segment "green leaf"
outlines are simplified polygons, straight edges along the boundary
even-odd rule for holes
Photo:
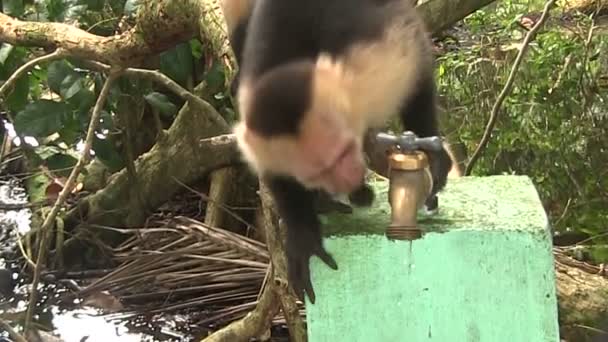
[[[211,90],[213,92],[220,91],[224,87],[225,81],[225,73],[223,67],[221,63],[216,62],[212,66],[210,70],[206,73],[205,78],[207,85]]]
[[[14,87],[7,98],[6,103],[8,107],[11,111],[16,112],[24,109],[27,103],[28,99],[29,89],[29,76],[22,76],[14,83]]]
[[[164,115],[169,117],[173,117],[177,112],[177,107],[169,100],[167,96],[161,93],[156,92],[152,92],[144,96],[144,99],[154,108],[160,111]]]
[[[88,10],[93,11],[101,11],[103,8],[105,1],[103,0],[80,0],[79,3],[87,6]]]
[[[58,131],[62,128],[62,119],[68,114],[69,110],[66,104],[49,100],[40,100],[29,104],[23,110],[18,113],[14,123],[15,127],[15,130],[21,134],[39,138],[41,137],[45,137]]]
[[[140,4],[140,0],[128,0],[125,2],[124,9],[124,14],[128,16],[131,16],[135,14]]]
[[[3,43],[1,48],[0,46],[0,64],[4,64],[7,59],[10,55],[14,48],[14,46],[10,44],[6,43],[4,43]]]
[[[66,78],[62,84],[61,94],[64,99],[68,100],[81,91],[84,87],[84,82],[81,76],[77,76],[80,78],[76,79],[70,76],[70,77]]]
[[[61,141],[62,141],[68,145],[71,146],[77,143],[78,141],[82,136],[81,131],[71,126],[69,127],[65,126],[57,133],[59,133]]]
[[[203,56],[204,52],[204,48],[202,44],[199,39],[191,39],[189,42],[193,57],[198,60],[199,59]]]
[[[19,17],[23,15],[25,10],[24,4],[24,0],[5,0],[1,2],[2,6],[2,12],[13,17]]]
[[[86,12],[87,10],[87,6],[85,5],[73,5],[68,7],[67,7],[65,12],[64,15],[66,20],[77,20],[81,18]]]
[[[123,168],[125,164],[123,159],[113,144],[111,140],[105,139],[101,139],[95,136],[92,147],[94,151],[97,158],[105,165],[110,169],[110,172],[114,172],[118,171]]]
[[[53,172],[61,176],[67,177],[70,173],[72,168],[74,167],[77,162],[76,158],[68,154],[63,153],[54,154],[46,159],[46,164],[49,169]]]
[[[84,135],[83,131],[84,131],[80,121],[78,117],[74,117],[74,115],[69,115],[63,119],[61,128],[58,132],[61,140],[69,146],[73,145]]]
[[[66,61],[58,61],[53,63],[48,67],[47,78],[48,84],[52,91],[61,95],[63,99],[68,100],[70,99],[84,89],[85,85],[85,76],[73,70],[73,66]]]
[[[70,97],[67,103],[79,113],[79,115],[86,116],[88,119],[88,115],[96,100],[95,95],[91,90],[85,88],[81,88],[77,93]]]
[[[59,147],[50,145],[40,145],[34,149],[35,154],[42,160],[46,160],[52,156],[56,154],[61,153],[62,151]]]
[[[45,3],[48,14],[49,20],[54,21],[60,22],[64,21],[66,12],[68,8],[68,2],[63,0],[46,0]]]
[[[160,55],[160,71],[168,76],[175,81],[183,86],[186,85],[188,80],[193,73],[193,67],[192,52],[188,43],[181,43],[174,48]]]
[[[65,59],[60,61],[56,61],[50,64],[48,68],[47,77],[47,81],[50,89],[55,93],[60,94],[62,88],[62,84],[68,77],[72,75],[77,74],[73,69],[73,68]]]

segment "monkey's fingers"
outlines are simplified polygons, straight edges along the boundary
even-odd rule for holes
[[[299,300],[304,301],[304,291],[302,286],[300,286],[299,275],[301,273],[297,264],[291,263],[288,266],[288,279],[290,284]]]
[[[303,258],[295,258],[295,260],[290,260],[288,267],[288,275],[289,281],[298,299],[304,302],[306,294],[308,295],[310,302],[314,305],[316,298],[312,284],[310,280],[310,270],[308,266],[309,262],[308,256]]]
[[[305,293],[308,297],[311,303],[314,304],[316,300],[316,296],[312,284],[310,275],[309,260],[308,260],[303,264],[301,265],[302,267],[300,274],[301,279],[300,280],[303,287],[303,289]]]
[[[314,251],[314,255],[318,256],[327,266],[337,271],[338,267],[337,263],[331,254],[322,246],[318,246]]]

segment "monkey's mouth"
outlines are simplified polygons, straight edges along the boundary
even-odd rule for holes
[[[331,193],[347,193],[351,191],[362,183],[366,168],[358,156],[357,143],[352,140],[333,161],[331,164],[323,169],[314,176],[308,179],[310,183],[318,185],[325,190]]]

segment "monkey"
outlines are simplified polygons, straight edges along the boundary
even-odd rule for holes
[[[365,162],[362,140],[369,129],[382,126],[396,114],[405,127],[421,137],[439,135],[434,76],[434,61],[430,37],[413,5],[407,0],[256,0],[248,15],[232,22],[232,28],[243,24],[240,39],[234,28],[231,40],[243,39],[237,57],[240,61],[237,92],[239,120],[233,128],[239,150],[247,163],[268,186],[280,216],[287,228],[286,249],[289,281],[301,301],[307,296],[313,305],[316,298],[310,277],[309,260],[314,254],[333,270],[339,269],[336,261],[323,245],[320,222],[314,207],[315,192],[320,191],[331,194],[354,194],[364,188]],[[433,182],[432,197],[445,187],[452,161],[446,150],[429,154]]]
[[[256,0],[223,0],[221,4],[228,32],[228,37],[238,65],[242,62],[243,47],[247,33],[247,28]],[[334,199],[326,193],[318,190],[315,195],[316,202],[320,206],[318,213],[326,213],[332,211],[325,208],[332,208],[336,211],[344,213],[351,211],[344,204]],[[371,205],[374,199],[374,193],[368,185],[364,184],[348,196],[350,203],[360,207]],[[239,71],[233,77],[231,85],[231,92],[234,96],[238,87]]]

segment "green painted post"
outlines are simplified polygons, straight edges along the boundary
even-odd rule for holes
[[[309,342],[410,342],[429,341],[452,342],[559,342],[555,280],[548,222],[537,193],[529,178],[520,176],[497,176],[484,178],[466,177],[452,180],[440,197],[440,214],[428,217],[420,216],[419,222],[432,230],[418,241],[390,241],[383,235],[390,218],[387,200],[387,182],[374,183],[377,199],[372,209],[357,210],[352,214],[333,214],[324,218],[327,249],[334,255],[339,267],[339,271],[333,271],[316,258],[311,259],[312,277],[317,297],[316,304],[306,303]]]

